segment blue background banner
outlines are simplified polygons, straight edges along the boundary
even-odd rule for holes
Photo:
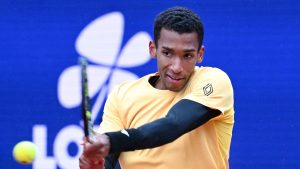
[[[235,122],[230,157],[230,169],[265,169],[269,168],[278,169],[300,168],[299,121],[300,72],[299,60],[300,34],[300,1],[264,0],[199,1],[195,0],[179,1],[180,0],[124,1],[109,0],[104,1],[56,0],[1,0],[0,5],[0,44],[1,54],[0,65],[1,69],[0,86],[0,141],[0,168],[68,169],[78,168],[78,158],[82,150],[79,144],[83,135],[81,124],[78,56],[82,55],[86,57],[90,65],[88,70],[90,83],[93,114],[96,127],[100,123],[104,104],[107,94],[113,86],[126,79],[133,79],[156,71],[156,60],[151,59],[147,51],[148,41],[153,38],[153,20],[158,13],[171,6],[180,5],[189,7],[199,14],[205,26],[205,53],[202,65],[222,68],[231,78],[235,93]],[[21,165],[12,158],[12,150],[15,144],[23,140],[33,141],[39,147],[39,153],[33,165]]]

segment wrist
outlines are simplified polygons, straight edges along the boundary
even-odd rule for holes
[[[110,145],[110,140],[108,136],[105,134],[100,134],[96,136],[96,143],[98,147],[98,149],[101,153],[104,156],[102,157],[106,157],[109,153],[111,144]]]

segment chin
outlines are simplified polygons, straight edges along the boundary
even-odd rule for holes
[[[181,90],[183,88],[181,87],[169,87],[169,90],[172,91],[177,92]]]

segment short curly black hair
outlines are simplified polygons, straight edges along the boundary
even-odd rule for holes
[[[157,16],[154,23],[154,42],[157,47],[158,40],[160,37],[160,35],[162,28],[178,32],[179,34],[196,32],[198,36],[199,44],[199,46],[198,51],[202,45],[203,41],[204,31],[203,25],[201,21],[199,16],[196,13],[189,9],[184,7],[173,7],[164,11]]]

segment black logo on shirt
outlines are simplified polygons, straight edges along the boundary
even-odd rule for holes
[[[212,92],[213,94],[213,89],[212,84],[208,83],[207,85],[203,87],[204,94],[207,96],[209,96]]]

